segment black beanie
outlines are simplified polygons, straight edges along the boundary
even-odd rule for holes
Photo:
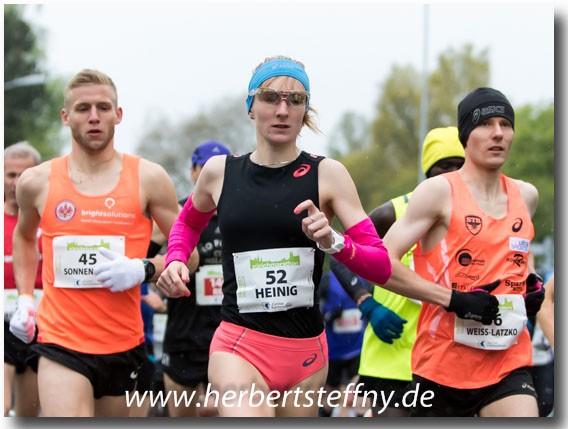
[[[469,93],[458,105],[458,122],[459,138],[464,148],[471,132],[480,122],[488,118],[497,116],[507,118],[512,124],[514,130],[514,111],[510,103],[503,93],[497,90],[486,87],[480,87]]]

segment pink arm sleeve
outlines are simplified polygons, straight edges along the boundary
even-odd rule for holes
[[[192,201],[193,192],[188,199],[178,217],[171,228],[168,240],[168,249],[165,264],[166,268],[172,261],[177,260],[186,263],[193,250],[197,244],[201,233],[207,225],[215,210],[207,213],[201,212],[194,207]]]
[[[379,236],[371,220],[367,218],[345,231],[345,247],[339,252],[332,255],[336,260],[342,263],[353,272],[370,281],[376,284],[385,284],[391,276],[392,268],[388,252]]]

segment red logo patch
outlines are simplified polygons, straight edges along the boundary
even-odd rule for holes
[[[70,201],[66,201],[64,200],[57,204],[55,210],[55,214],[57,218],[61,221],[66,222],[71,220],[74,216],[76,212],[75,205]]]
[[[309,172],[310,168],[311,168],[310,165],[306,164],[301,164],[301,167],[294,171],[293,176],[296,178],[300,177],[304,175]]]

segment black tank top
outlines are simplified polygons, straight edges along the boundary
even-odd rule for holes
[[[220,305],[201,306],[196,303],[196,289],[195,274],[192,274],[187,285],[191,293],[190,297],[168,298],[168,315],[163,348],[165,353],[188,352],[193,352],[192,359],[198,361],[208,362],[209,346],[215,330],[221,321]],[[222,243],[218,225],[218,216],[214,214],[206,228],[202,232],[197,247],[200,256],[199,269],[205,265],[214,264],[221,264],[221,249]],[[180,201],[182,207],[187,199]]]
[[[310,198],[319,209],[318,174],[318,166],[323,157],[301,152],[298,158],[288,165],[277,168],[270,168],[257,165],[250,161],[250,154],[227,157],[223,187],[218,205],[219,223],[223,244],[222,259],[224,278],[223,292],[224,296],[221,313],[223,320],[268,334],[293,338],[304,338],[318,336],[323,330],[323,323],[316,297],[322,273],[322,267],[325,254],[316,248],[316,244],[303,233],[301,226],[302,219],[307,215],[306,210],[295,216],[293,210],[301,202]],[[238,308],[236,295],[237,289],[233,253],[262,249],[293,248],[310,247],[316,249],[313,274],[314,294],[314,305],[310,307],[298,307],[286,311],[270,312],[240,313]]]

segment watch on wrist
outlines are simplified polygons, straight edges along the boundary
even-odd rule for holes
[[[141,259],[144,265],[145,277],[143,281],[145,283],[151,280],[155,273],[155,267],[153,263],[148,259]]]
[[[345,246],[345,240],[344,236],[339,233],[332,228],[332,243],[331,247],[327,248],[323,248],[320,244],[316,242],[317,247],[324,252],[329,254],[333,254],[337,253],[342,250]]]

